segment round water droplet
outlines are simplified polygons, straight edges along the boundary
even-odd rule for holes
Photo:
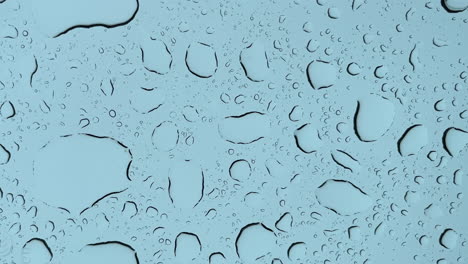
[[[347,67],[347,71],[350,75],[355,76],[360,74],[361,72],[361,68],[358,64],[353,62],[354,63],[350,63]]]
[[[232,163],[229,169],[229,173],[231,177],[235,180],[240,181],[244,181],[248,180],[251,174],[251,168],[250,164],[247,160],[241,159],[242,160],[237,160]]]
[[[199,42],[195,42],[190,45],[187,49],[185,59],[186,65],[190,72],[196,76],[202,78],[208,78],[214,75],[217,70],[218,66],[218,61],[216,53],[213,48],[209,45],[204,43]]]
[[[386,66],[382,65],[377,67],[376,66],[374,73],[375,77],[379,78],[380,79],[385,77],[388,73],[388,68]]]

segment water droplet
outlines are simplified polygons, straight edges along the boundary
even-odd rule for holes
[[[132,157],[130,150],[124,145],[116,140],[108,137],[101,137],[88,134],[76,134],[63,136],[48,143],[41,148],[39,154],[34,161],[34,177],[31,182],[32,186],[31,191],[37,198],[52,206],[61,207],[77,212],[82,211],[110,193],[121,192],[126,188],[129,180],[128,169],[131,163]]]
[[[260,82],[266,80],[269,73],[269,69],[268,58],[264,47],[261,42],[257,41],[251,44],[241,51],[240,56],[240,62],[246,76],[250,80],[256,82]]]
[[[187,49],[185,59],[186,65],[190,72],[196,76],[202,78],[209,78],[213,76],[217,70],[218,66],[218,60],[217,55],[213,48],[209,45],[204,43],[199,42],[195,42],[190,45]]]
[[[307,74],[310,85],[315,89],[319,89],[328,88],[334,85],[337,79],[337,75],[335,67],[330,63],[324,61],[316,60],[318,61],[313,61],[308,65],[307,70]]]
[[[348,181],[331,179],[326,181],[320,186],[319,186],[315,192],[318,202],[323,206],[340,215],[353,215],[368,210],[373,202],[371,198],[355,185]]]
[[[356,134],[361,141],[370,142],[375,141],[385,134],[393,122],[395,112],[395,108],[392,102],[385,98],[380,96],[371,94],[372,95],[365,96],[358,100],[358,102],[354,120]]]
[[[458,234],[452,229],[445,229],[441,235],[440,236],[439,241],[440,245],[447,249],[453,249],[457,246],[458,242]]]

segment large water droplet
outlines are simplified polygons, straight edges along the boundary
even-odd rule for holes
[[[398,142],[398,147],[399,153],[403,156],[408,156],[417,154],[420,150],[423,147],[427,144],[428,140],[428,135],[427,128],[422,125],[418,124],[413,126],[412,126],[405,131],[401,137]]]
[[[195,207],[201,200],[203,196],[204,184],[204,178],[203,171],[196,162],[187,160],[179,163],[171,168],[169,172],[169,184],[168,189],[169,195],[171,199],[175,206],[185,209],[189,209]]]
[[[261,223],[252,223],[242,228],[237,238],[235,243],[236,249],[238,255],[242,260],[250,262],[263,256],[273,251],[275,247],[276,235],[272,230]]]
[[[256,41],[241,51],[240,56],[240,61],[241,65],[244,70],[246,77],[252,81],[259,82],[263,81],[267,78],[269,65],[268,64],[268,59],[264,47],[260,41]]]
[[[109,193],[119,192],[125,189],[129,180],[128,175],[128,169],[131,163],[132,157],[130,150],[124,145],[116,140],[108,137],[101,137],[85,134],[63,136],[50,142],[43,147],[34,161],[34,177],[31,182],[32,186],[31,191],[36,197],[50,205],[58,207],[62,207],[75,212],[79,212]]]
[[[32,1],[32,7],[35,17],[41,28],[48,36],[55,37],[63,34],[75,28],[89,28],[97,26],[103,26],[108,28],[115,27],[129,23],[137,13],[139,6],[138,0],[102,0],[98,1],[88,0],[79,1],[67,0],[41,0],[39,1]],[[107,12],[108,8],[112,8],[112,12]]]
[[[370,197],[355,185],[348,181],[331,179],[326,181],[320,186],[318,188],[315,193],[318,201],[321,205],[331,210],[340,215],[353,215],[368,210],[373,202]]]
[[[458,156],[461,151],[465,148],[468,143],[468,132],[458,128],[451,127],[444,131],[443,139],[444,149],[452,156]]]
[[[296,145],[299,149],[305,153],[309,154],[318,150],[322,145],[321,139],[316,128],[315,128],[310,124],[304,124],[304,125],[300,127],[294,132],[294,136],[296,144]]]
[[[171,68],[172,62],[172,56],[170,52],[165,43],[159,40],[153,40],[147,37],[141,44],[142,57],[143,63],[146,69],[152,72],[159,74],[164,74],[168,73]]]
[[[183,232],[178,234],[175,240],[174,253],[177,260],[183,263],[191,263],[200,253],[202,249],[202,245],[198,236],[193,233]]]
[[[185,60],[187,67],[189,71],[198,77],[203,78],[208,78],[214,75],[217,70],[218,66],[218,61],[216,53],[213,48],[209,45],[204,43],[198,42],[193,43],[187,48]]]
[[[248,112],[238,116],[229,116],[223,119],[220,123],[218,127],[219,132],[222,138],[229,142],[236,144],[249,144],[257,141],[265,137],[269,134],[270,126],[270,122],[268,118],[265,114],[258,112]]]
[[[387,99],[377,95],[372,94],[363,97],[358,100],[358,102],[354,120],[355,130],[358,137],[361,141],[368,142],[375,141],[385,134],[393,122],[395,111],[393,103]]]
[[[319,60],[317,60],[310,63],[307,68],[307,75],[309,82],[314,89],[319,89],[331,87],[335,84],[337,77],[336,68],[331,63]]]

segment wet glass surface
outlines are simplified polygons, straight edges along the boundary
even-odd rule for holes
[[[27,263],[93,264],[282,263],[358,264],[385,263],[468,263],[468,207],[466,177],[468,166],[468,15],[468,0],[414,1],[318,0],[265,1],[132,0],[0,0],[0,264]]]

